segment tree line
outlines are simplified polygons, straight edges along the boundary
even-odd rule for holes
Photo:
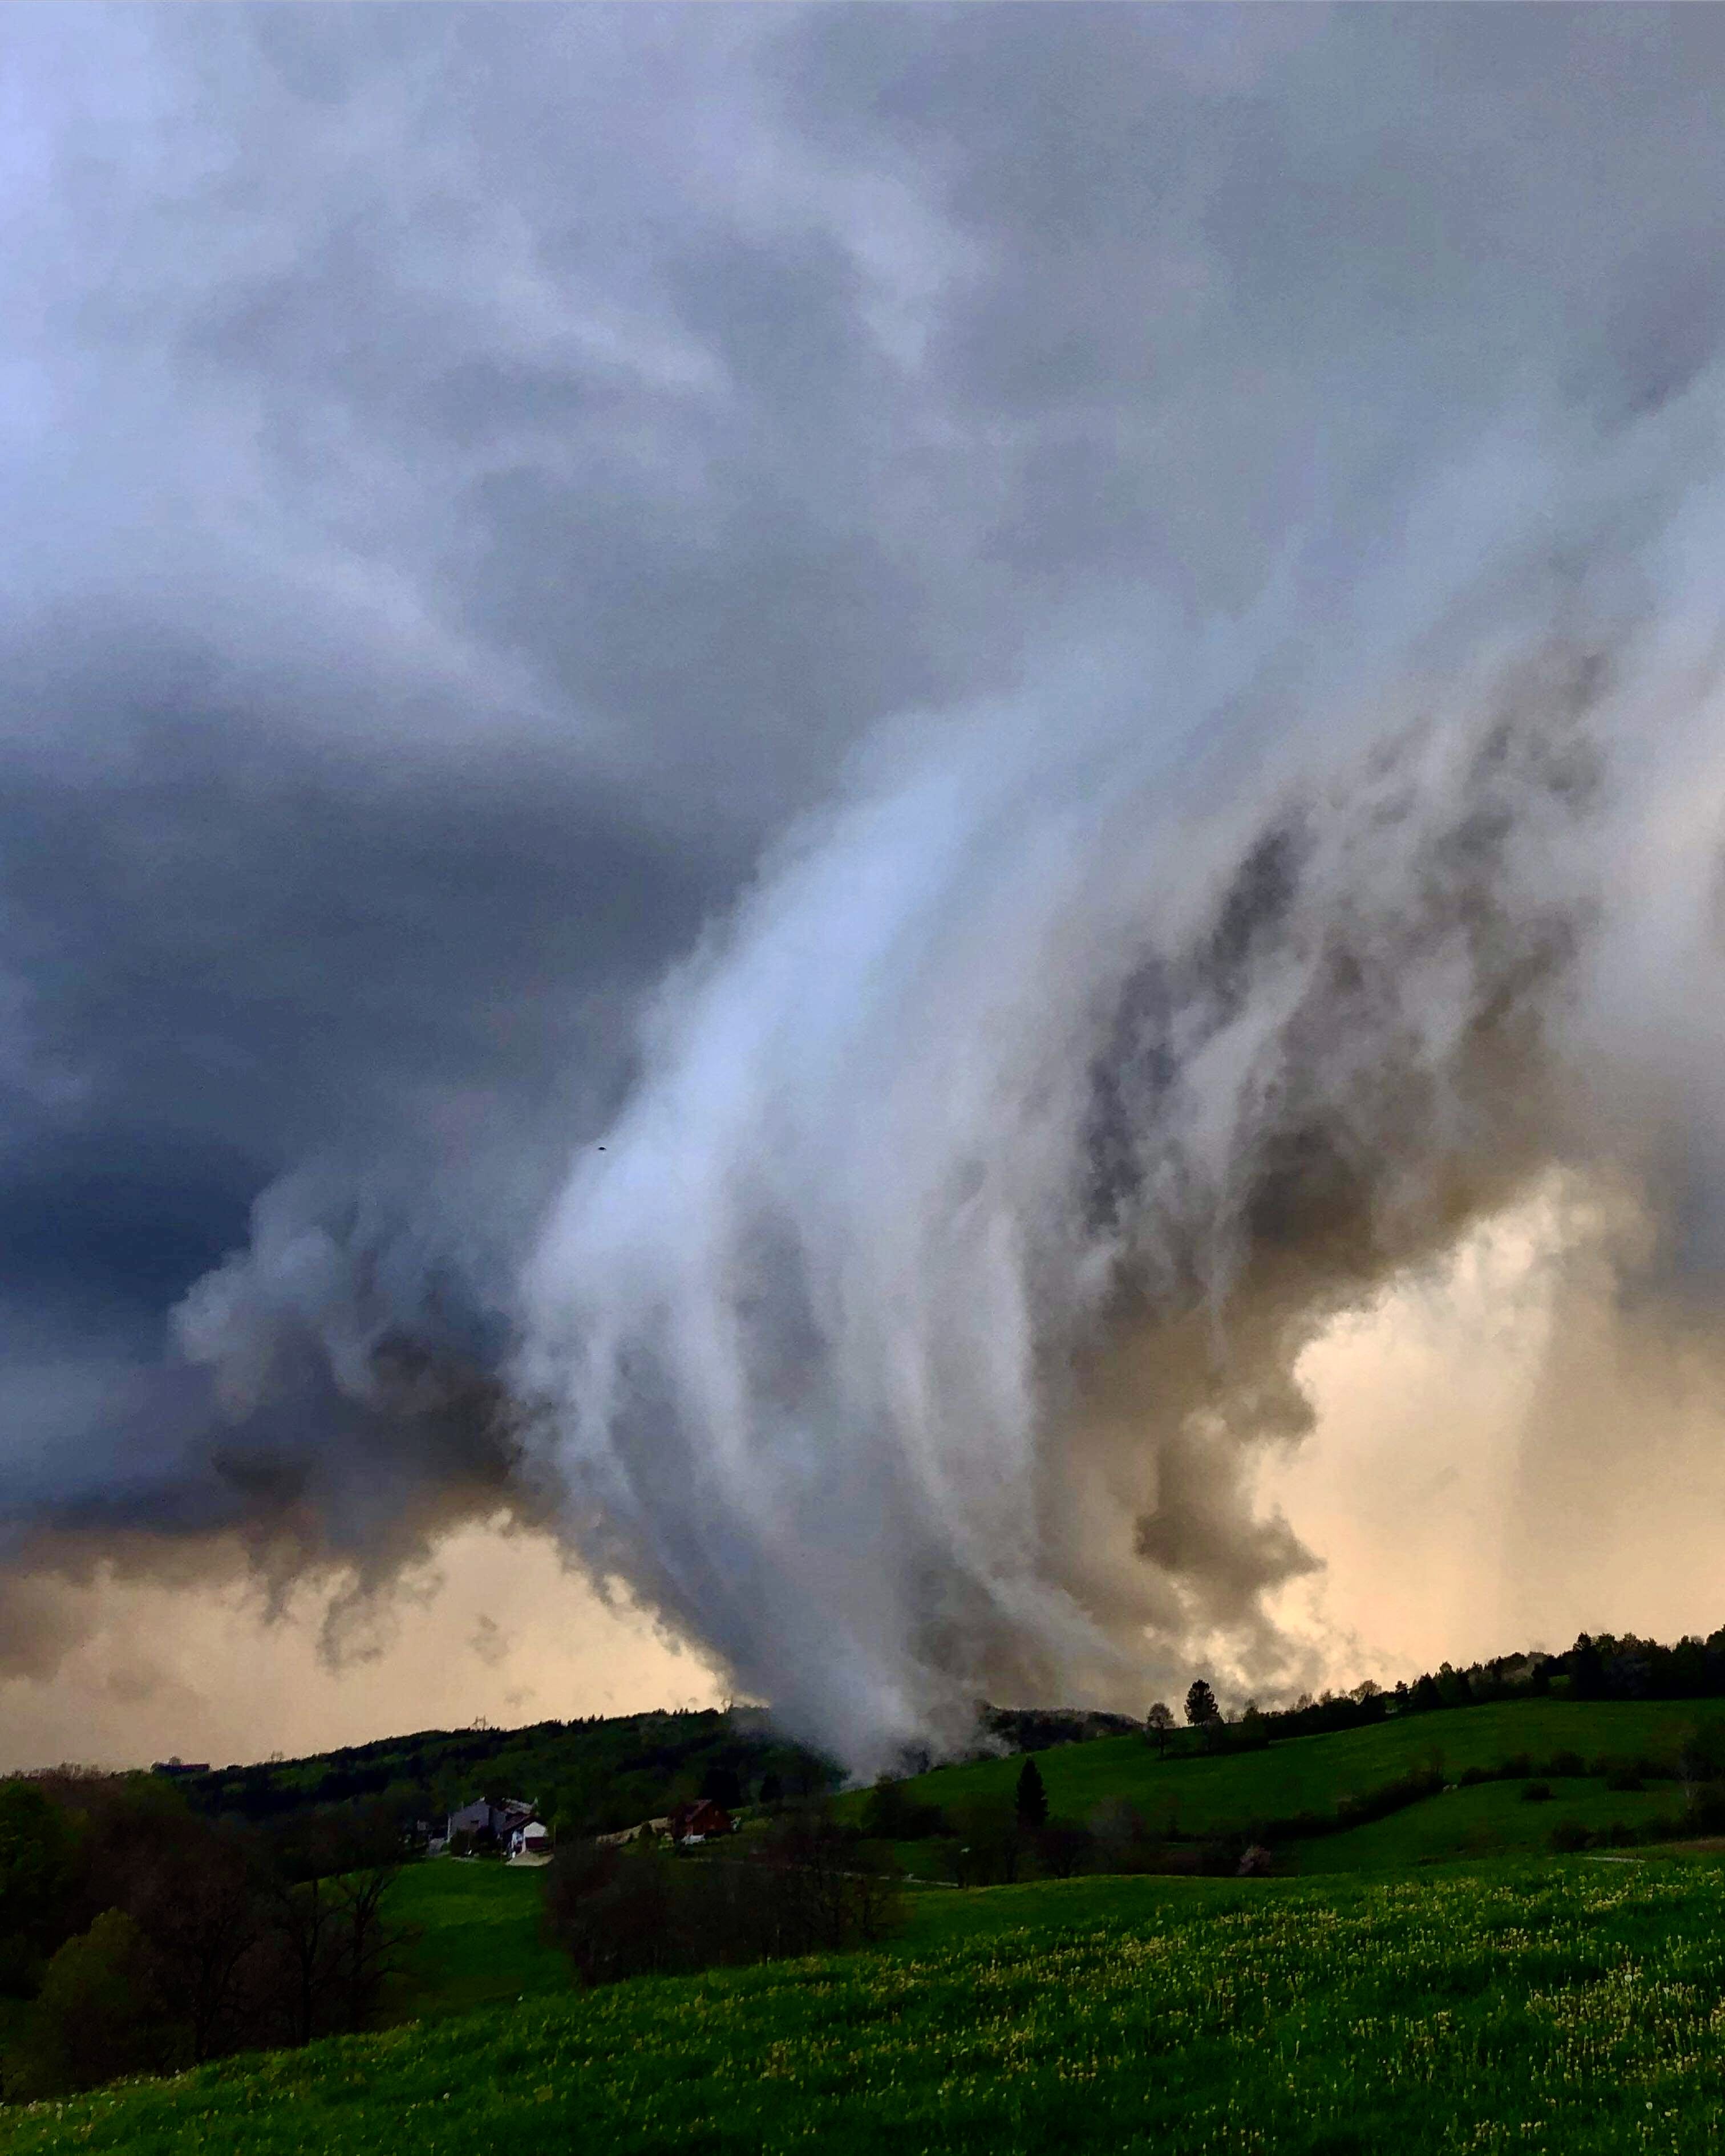
[[[368,2026],[409,1934],[389,1917],[388,1895],[402,1846],[394,1821],[356,1810],[300,1816],[272,1834],[200,1819],[164,1777],[59,1771],[0,1782],[0,1997],[13,2000],[0,2085],[13,2101],[70,2092],[134,2071],[167,2071],[242,2049],[303,2045],[321,2035]]]
[[[1535,1650],[1457,1666],[1445,1661],[1438,1670],[1386,1688],[1368,1679],[1344,1693],[1302,1694],[1290,1707],[1263,1709],[1249,1698],[1235,1717],[1225,1718],[1207,1679],[1195,1678],[1184,1699],[1185,1732],[1167,1702],[1153,1703],[1144,1722],[1145,1734],[1163,1754],[1175,1748],[1214,1751],[1250,1750],[1277,1740],[1368,1726],[1393,1715],[1430,1713],[1497,1701],[1560,1694],[1579,1700],[1688,1700],[1725,1697],[1725,1628],[1706,1637],[1691,1635],[1669,1645],[1632,1635],[1580,1634],[1572,1646],[1554,1655]]]

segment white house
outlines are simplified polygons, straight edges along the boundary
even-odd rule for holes
[[[516,1835],[536,1816],[534,1804],[520,1799],[493,1800],[480,1797],[449,1815],[445,1839],[450,1843],[464,1834],[477,1841],[487,1840],[508,1854]]]

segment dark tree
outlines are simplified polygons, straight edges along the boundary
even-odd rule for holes
[[[1026,1758],[1018,1779],[1015,1794],[1015,1808],[1019,1826],[1029,1835],[1039,1835],[1048,1821],[1049,1808],[1044,1784],[1034,1758]]]
[[[66,1920],[74,1873],[73,1835],[65,1813],[38,1785],[19,1779],[0,1783],[0,1992],[28,1996],[34,1989],[47,1960],[75,1927]]]
[[[747,1855],[718,1862],[677,1859],[649,1843],[624,1848],[575,1842],[560,1850],[546,1879],[546,1917],[549,1935],[567,1952],[583,1983],[598,1984],[643,1974],[677,1973],[875,1943],[899,1921],[896,1874],[857,1845],[853,1835],[815,1807],[784,1816]]]
[[[981,1798],[951,1805],[947,1814],[954,1838],[947,1851],[947,1861],[957,1883],[967,1886],[1014,1883],[1028,1841],[1013,1807],[999,1798]]]
[[[1043,1868],[1052,1876],[1063,1879],[1070,1877],[1081,1867],[1093,1846],[1093,1837],[1084,1825],[1074,1821],[1052,1818],[1037,1838],[1037,1854]]]
[[[1458,1671],[1446,1661],[1440,1666],[1436,1681],[1440,1702],[1446,1707],[1456,1707],[1472,1704],[1473,1691],[1468,1674],[1465,1670]]]
[[[925,1839],[944,1832],[945,1822],[939,1807],[918,1802],[907,1794],[904,1783],[883,1776],[877,1781],[865,1804],[861,1821],[864,1835],[871,1840],[906,1841]]]
[[[1165,1702],[1158,1701],[1151,1707],[1146,1718],[1147,1733],[1156,1746],[1158,1758],[1165,1756],[1168,1740],[1176,1726],[1174,1716]]]
[[[25,2101],[94,2087],[120,2075],[169,2070],[187,2062],[146,1937],[133,1917],[120,1909],[110,1909],[98,1917],[88,1931],[64,1943],[49,1962],[41,1989],[24,2020],[20,2040],[8,2057],[7,2095]]]
[[[1204,1679],[1199,1678],[1194,1681],[1189,1690],[1184,1704],[1187,1722],[1194,1728],[1203,1729],[1220,1721],[1220,1711],[1211,1687]]]
[[[709,1765],[703,1777],[699,1794],[733,1813],[742,1802],[742,1785],[736,1769],[727,1763],[721,1761]]]
[[[1569,1657],[1571,1674],[1571,1693],[1577,1698],[1592,1700],[1603,1697],[1605,1689],[1604,1661],[1599,1648],[1585,1633],[1579,1635]]]

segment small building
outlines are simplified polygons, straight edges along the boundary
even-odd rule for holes
[[[536,1816],[535,1804],[521,1800],[480,1798],[449,1813],[445,1830],[445,1841],[450,1845],[463,1835],[473,1845],[501,1849],[507,1852],[516,1832]]]
[[[724,1808],[711,1799],[703,1798],[676,1805],[669,1817],[669,1830],[672,1841],[679,1845],[698,1844],[710,1839],[729,1835],[734,1831],[733,1821]]]
[[[549,1829],[535,1817],[516,1827],[507,1845],[511,1861],[542,1861],[548,1858],[551,1852],[551,1836]]]

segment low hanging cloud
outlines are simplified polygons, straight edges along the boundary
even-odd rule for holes
[[[961,1739],[980,1694],[1132,1699],[1151,1669],[1219,1654],[1240,1681],[1275,1687],[1304,1672],[1264,1599],[1319,1560],[1253,1493],[1265,1448],[1300,1438],[1312,1419],[1295,1366],[1328,1324],[1441,1261],[1471,1230],[1559,1179],[1640,1198],[1671,1278],[1635,1266],[1645,1326],[1664,1296],[1710,1291],[1671,1246],[1676,1219],[1717,1201],[1695,1178],[1719,1096],[1673,1036],[1685,984],[1715,973],[1722,771],[1708,722],[1718,687],[1660,649],[1706,588],[1661,593],[1676,613],[1638,619],[1614,549],[1602,578],[1496,559],[1410,648],[1353,666],[1266,644],[1260,675],[1240,670],[1258,625],[1240,623],[1220,683],[1178,668],[1078,703],[988,711],[896,787],[866,793],[817,830],[744,906],[730,936],[665,998],[653,1069],[598,1154],[576,1172],[536,1256],[519,1382],[598,1564],[621,1570],[764,1693],[865,1762],[911,1741]],[[1171,754],[1168,705],[1202,723],[1232,706],[1224,747]],[[1640,722],[1665,706],[1671,732],[1653,757]]]
[[[6,800],[0,807],[0,1667],[51,1674],[92,1567],[326,1584],[331,1650],[462,1520],[542,1531],[858,1766],[965,1734],[978,1692],[1127,1703],[1200,1651],[1227,1681],[1272,1690],[1317,1674],[1273,1604],[1322,1555],[1256,1495],[1262,1467],[1309,1424],[1296,1366],[1311,1343],[1536,1193],[1571,1194],[1592,1312],[1636,1368],[1706,1354],[1725,1245],[1715,1040],[1722,823],[1715,654],[1725,278],[1714,232],[1725,35],[1708,13],[646,8],[322,17],[275,10],[20,18],[6,63],[19,208],[8,259]],[[1558,1327],[1538,1441],[1572,1416]]]

